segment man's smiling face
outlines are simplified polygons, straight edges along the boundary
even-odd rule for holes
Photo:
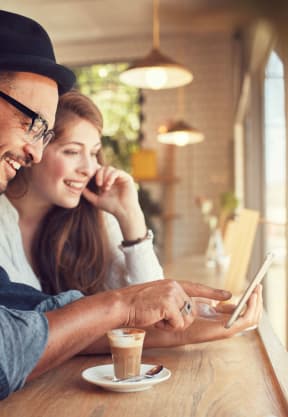
[[[27,142],[27,130],[31,120],[10,104],[0,97],[0,194],[5,191],[8,183],[16,174],[18,169],[22,166],[40,162],[43,150],[43,142],[40,140],[34,144]],[[43,117],[48,122],[49,128],[53,127],[58,98],[58,90],[56,82],[46,77],[40,75],[29,73],[16,73],[9,82],[4,81],[0,82],[0,90],[4,92]]]

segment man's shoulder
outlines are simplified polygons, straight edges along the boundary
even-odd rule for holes
[[[6,196],[5,194],[1,194],[0,197],[0,214],[1,212],[0,219],[0,224],[2,229],[4,226],[4,232],[7,227],[11,230],[11,225],[16,224],[18,224],[19,216],[17,211]]]
[[[10,308],[22,310],[32,310],[40,303],[48,297],[47,295],[43,293],[28,285],[17,283],[11,282],[8,275],[4,269],[0,265],[0,305]]]

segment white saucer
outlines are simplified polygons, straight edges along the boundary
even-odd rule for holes
[[[167,380],[171,376],[171,372],[167,368],[163,368],[163,370],[152,378],[148,379],[144,379],[140,381],[134,382],[113,382],[114,375],[113,364],[109,364],[107,365],[103,365],[92,367],[87,369],[82,372],[82,378],[87,381],[91,383],[99,386],[107,390],[119,392],[130,392],[141,391],[149,389],[154,385]],[[149,364],[141,364],[141,375],[143,374],[155,365]]]

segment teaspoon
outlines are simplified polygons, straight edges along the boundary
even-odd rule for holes
[[[124,378],[118,378],[114,377],[112,381],[115,382],[137,382],[143,380],[147,378],[152,378],[163,370],[163,365],[155,365],[155,366],[149,369],[146,373],[142,375]]]

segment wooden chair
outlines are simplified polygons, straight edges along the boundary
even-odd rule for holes
[[[242,209],[236,219],[228,223],[224,239],[224,243],[225,253],[230,256],[230,262],[224,278],[224,288],[236,295],[242,292],[245,286],[246,279],[246,275],[255,238],[257,227],[259,220],[259,212],[254,210]]]

